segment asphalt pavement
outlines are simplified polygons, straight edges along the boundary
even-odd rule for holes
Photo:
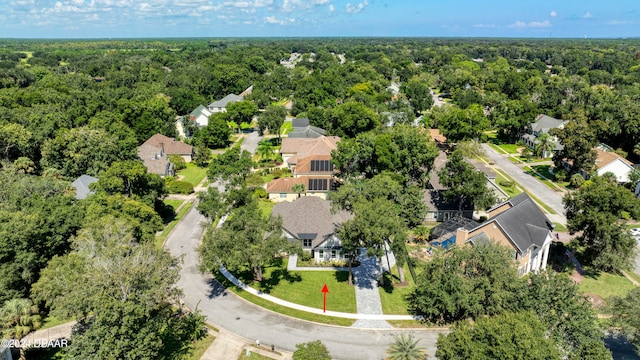
[[[359,329],[318,324],[288,317],[266,310],[248,302],[228,291],[207,273],[201,273],[197,251],[204,229],[202,225],[207,221],[193,206],[187,213],[169,236],[165,245],[172,255],[182,259],[183,263],[179,280],[177,286],[184,292],[183,301],[187,307],[200,310],[210,324],[246,338],[251,342],[258,340],[262,344],[288,351],[295,351],[296,344],[317,340],[321,340],[328,348],[334,359],[384,359],[386,350],[390,344],[394,342],[394,337],[402,333],[413,333],[420,341],[419,345],[426,349],[431,356],[435,355],[437,336],[444,330],[414,329]]]
[[[566,224],[564,205],[562,201],[562,194],[550,189],[549,187],[530,175],[523,169],[511,162],[505,154],[500,154],[486,144],[481,144],[487,158],[494,163],[496,167],[502,169],[506,174],[512,178],[522,187],[532,194],[539,200],[557,212],[557,215],[547,216],[553,221]]]

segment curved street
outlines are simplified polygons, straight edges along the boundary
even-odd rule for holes
[[[394,337],[402,332],[412,332],[431,356],[435,354],[437,337],[441,330],[362,329],[317,324],[280,315],[247,302],[224,288],[209,275],[200,272],[197,249],[204,231],[205,218],[199,214],[194,204],[169,236],[165,245],[172,255],[184,259],[178,286],[184,292],[183,301],[187,307],[200,310],[210,324],[241,336],[252,342],[259,340],[261,344],[292,352],[297,344],[320,339],[328,348],[333,358],[340,359],[384,359],[387,347],[394,341]]]

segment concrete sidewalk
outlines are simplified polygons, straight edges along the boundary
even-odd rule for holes
[[[353,270],[356,289],[356,299],[357,311],[359,315],[377,315],[379,316],[383,314],[378,285],[378,279],[380,275],[379,264],[375,257],[368,257],[364,249],[358,258],[360,265]],[[393,328],[390,324],[383,319],[366,319],[360,318],[351,326],[357,328]]]

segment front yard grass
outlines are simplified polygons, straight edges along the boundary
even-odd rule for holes
[[[259,199],[258,202],[258,207],[265,218],[270,218],[274,207],[276,203],[270,200],[266,199]]]
[[[290,132],[293,130],[292,123],[291,121],[287,121],[285,122],[284,122],[280,129],[280,132],[281,136],[287,135],[289,131]]]
[[[398,276],[397,265],[394,265],[391,269],[391,274],[385,273],[385,287],[379,287],[379,290],[382,308],[384,314],[403,315],[409,315],[407,297],[415,287],[408,265],[405,263],[403,267],[405,274],[405,280],[406,284],[400,284]],[[421,273],[422,267],[415,265],[413,266],[417,276]],[[413,259],[414,265],[418,260]]]
[[[216,338],[215,336],[208,334],[207,336],[195,342],[188,356],[185,357],[186,360],[200,360],[203,355],[213,342]]]
[[[322,288],[325,283],[329,290],[327,297],[327,310],[351,313],[356,313],[355,287],[347,285],[348,272],[344,271],[296,271],[288,272],[287,267],[287,258],[277,260],[274,265],[265,267],[264,272],[264,280],[260,282],[253,282],[251,272],[245,272],[235,275],[248,285],[269,295],[294,303],[320,309],[323,309],[323,297]]]
[[[177,175],[183,176],[182,181],[190,182],[194,187],[198,185],[206,176],[207,168],[203,168],[198,166],[194,163],[187,163],[186,168],[177,172]]]
[[[293,309],[279,305],[252,294],[237,287],[225,278],[222,274],[216,273],[215,278],[223,284],[226,288],[247,301],[266,309],[280,314],[308,321],[331,325],[344,326],[351,326],[356,320],[343,318],[327,316]],[[355,288],[354,290],[354,302],[355,300]]]
[[[606,300],[613,296],[618,296],[622,297],[627,295],[627,293],[635,287],[630,280],[625,277],[621,274],[601,272],[595,272],[585,267],[584,274],[585,272],[584,278],[578,286],[581,291],[586,294],[594,294]]]
[[[251,348],[245,348],[242,352],[238,358],[238,360],[249,360],[247,359],[254,360],[271,360],[272,358],[265,356],[255,352],[253,352]],[[247,349],[250,351],[250,355],[246,357],[246,351]]]

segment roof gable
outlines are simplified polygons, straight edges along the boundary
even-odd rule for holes
[[[98,179],[89,175],[83,174],[71,183],[76,189],[76,193],[75,198],[80,200],[85,198],[94,192],[90,190],[89,185],[98,181]]]
[[[312,248],[314,248],[326,240],[326,238],[335,232],[336,226],[348,220],[353,216],[345,211],[340,211],[334,214],[331,213],[331,202],[314,196],[308,196],[299,198],[291,202],[282,202],[275,205],[272,214],[273,217],[281,216],[283,227],[287,232],[296,236],[304,236],[305,239],[310,239],[311,235],[316,235],[312,240]]]
[[[487,221],[471,231],[478,230],[492,223],[498,224],[508,238],[518,249],[522,253],[527,249],[533,245],[542,246],[546,239],[552,228],[552,222],[544,215],[540,209],[525,192],[500,204],[498,207],[508,203],[511,207],[487,220]]]
[[[300,155],[331,155],[332,150],[337,149],[337,144],[340,140],[340,138],[336,136],[323,136],[316,138],[283,138],[280,151],[282,153],[288,153]]]
[[[226,108],[226,107],[229,103],[243,101],[245,97],[234,94],[228,94],[223,98],[219,100],[213,102],[208,105],[209,108]]]
[[[150,146],[155,148],[165,154],[170,155],[191,155],[193,152],[193,147],[185,143],[161,134],[155,134],[142,144],[141,146]]]

